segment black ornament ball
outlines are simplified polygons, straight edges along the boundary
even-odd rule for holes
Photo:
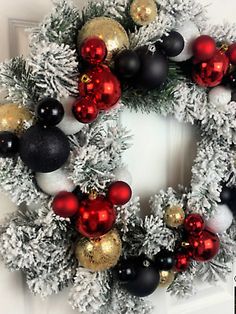
[[[227,81],[228,81],[231,87],[231,88],[236,89],[236,72],[234,72],[230,74]]]
[[[32,170],[36,172],[46,173],[54,171],[61,167],[67,160],[69,156],[70,151],[70,147],[69,142],[65,134],[59,129],[55,127],[49,127],[47,128],[40,125],[35,125],[28,129],[22,137],[20,141],[20,156],[23,162]]]
[[[138,80],[138,85],[140,85],[145,88],[149,89],[158,88],[166,81],[168,75],[169,67],[167,58],[165,56],[158,52],[157,53],[153,53],[142,47],[141,48],[136,50],[140,58],[141,64],[140,72],[139,72],[137,80]]]
[[[223,186],[223,187],[220,198],[221,198],[221,204],[224,204],[228,206],[235,215],[236,213],[236,187],[231,187]]]
[[[236,102],[236,91],[235,89],[232,93],[231,101],[232,101]]]
[[[114,63],[115,61],[115,72],[122,78],[130,78],[137,74],[140,68],[140,60],[136,52],[131,50],[126,49],[122,51],[115,57]]]
[[[12,157],[18,153],[19,147],[19,140],[17,136],[14,133],[6,131],[2,131],[1,133],[0,131],[0,157],[4,158],[8,158]]]
[[[53,98],[43,98],[39,103],[36,109],[36,116],[39,122],[45,125],[50,126],[54,126],[60,123],[63,118],[64,114],[64,109],[61,103],[57,100]]]
[[[159,270],[163,270],[167,271],[172,269],[173,268],[175,264],[175,260],[174,255],[172,252],[165,250],[161,250],[155,257],[155,262],[156,266]]]
[[[162,40],[161,46],[163,50],[168,57],[175,57],[179,55],[183,50],[184,49],[185,43],[183,36],[179,33],[175,31],[171,31],[169,34],[169,35],[163,37]]]
[[[124,261],[118,266],[118,278],[120,278],[122,287],[128,291],[131,294],[138,297],[145,297],[151,295],[155,291],[159,284],[160,278],[159,272],[156,268],[153,262],[144,256],[139,256],[141,257],[131,258]]]
[[[118,279],[121,283],[127,283],[136,278],[136,267],[134,263],[135,259],[129,258],[130,259],[125,259],[119,262],[119,263],[116,267],[115,271]]]

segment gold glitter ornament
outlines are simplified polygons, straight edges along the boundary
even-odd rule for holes
[[[162,270],[164,271],[160,271],[160,280],[159,287],[163,288],[168,287],[169,287],[174,280],[175,279],[175,275],[173,271],[172,270],[166,271]]]
[[[136,24],[142,26],[148,25],[156,19],[158,13],[157,6],[154,0],[134,0],[131,5],[130,9],[130,13],[131,17]]]
[[[104,17],[98,17],[89,21],[83,26],[78,35],[78,46],[80,47],[84,40],[88,38],[93,36],[97,36],[102,39],[105,43],[108,51],[107,58],[108,62],[112,57],[115,52],[121,50],[125,48],[129,48],[129,39],[127,34],[125,30],[122,25],[115,20],[110,18]]]
[[[183,225],[185,217],[185,213],[183,209],[178,205],[174,205],[176,206],[168,206],[166,209],[164,216],[164,220],[168,227],[177,228]]]
[[[24,122],[28,122],[33,119],[32,115],[29,110],[25,107],[17,105],[17,104],[10,103],[8,104],[4,104],[0,105],[0,131],[10,131],[16,133],[20,135],[24,130]]]
[[[103,271],[114,267],[117,263],[121,254],[122,250],[122,243],[119,235],[116,229],[114,229],[109,232],[103,236],[95,239],[83,238],[78,242],[76,249],[75,254],[81,266],[94,271]]]

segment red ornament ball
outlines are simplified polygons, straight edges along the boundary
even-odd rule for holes
[[[87,97],[81,97],[78,99],[76,101],[73,106],[72,110],[75,117],[79,122],[86,124],[86,123],[90,123],[96,120],[97,117],[99,112],[95,102],[93,98],[89,96],[85,96]]]
[[[79,202],[77,198],[73,193],[67,192],[60,192],[60,193],[56,195],[52,203],[52,208],[55,214],[60,216],[61,217],[66,218],[70,218],[75,215],[78,211],[79,207]]]
[[[89,63],[90,64],[95,65],[101,63],[105,60],[107,53],[107,49],[105,44],[103,40],[98,37],[94,36],[96,37],[90,37],[85,40],[82,44],[80,49],[80,53],[83,59]]]
[[[205,262],[209,261],[217,255],[219,251],[220,247],[220,241],[217,235],[212,232],[208,230],[204,230],[199,234],[190,236],[188,240],[190,245],[191,257],[195,260],[201,262]]]
[[[111,202],[102,196],[99,196],[95,199],[88,199],[81,202],[79,209],[79,213],[78,218],[76,224],[76,228],[80,233],[86,237],[93,238],[100,237],[108,232],[112,229],[116,219],[116,212]]]
[[[221,51],[217,50],[214,56],[209,60],[205,62],[199,62],[198,60],[194,60],[193,71],[192,75],[193,79],[194,82],[201,86],[206,87],[212,87],[216,86],[220,84],[224,76],[227,72],[229,65],[229,60],[225,54]]]
[[[193,44],[193,49],[194,57],[199,61],[206,61],[212,58],[214,55],[216,51],[216,44],[215,40],[211,37],[207,35],[202,35],[195,40]]]
[[[230,45],[226,54],[227,54],[228,57],[231,64],[236,65],[236,43],[235,43],[231,45]]]
[[[107,195],[110,201],[115,205],[123,205],[127,203],[131,198],[132,194],[132,191],[129,185],[126,183],[122,181],[116,181],[109,186]]]
[[[190,214],[185,218],[184,227],[187,232],[191,234],[198,234],[203,231],[205,225],[204,220],[201,215],[197,214]]]
[[[175,259],[176,262],[175,263],[174,269],[178,272],[182,272],[187,270],[189,266],[190,262],[190,258],[188,254],[184,252],[180,252],[176,254]]]
[[[115,105],[116,105],[119,100],[121,96],[121,86],[119,81],[116,77],[110,70],[109,68],[103,65],[101,65],[91,69],[85,74],[81,78],[79,85],[79,89],[80,95],[84,96],[88,95],[92,95],[96,101],[97,106],[99,110],[107,110],[111,109]]]

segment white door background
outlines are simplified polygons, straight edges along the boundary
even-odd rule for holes
[[[122,117],[123,122],[134,133],[134,146],[125,154],[124,159],[128,166],[133,178],[132,186],[136,194],[140,195],[143,206],[143,212],[149,212],[145,205],[150,195],[167,186],[176,186],[180,184],[189,184],[192,161],[196,150],[196,134],[194,129],[188,126],[181,125],[174,121],[161,118],[154,115],[147,115],[125,112]],[[43,18],[50,10],[51,4],[50,0],[33,1],[29,0],[0,0],[0,61],[21,54],[27,54],[27,35],[24,30]],[[230,314],[234,314],[233,299],[233,275],[231,275],[226,283],[220,283],[213,287],[206,284],[199,283],[199,292],[192,298],[185,300],[177,300],[166,294],[164,290],[159,289],[150,298],[155,305],[154,314]],[[44,301],[29,292],[20,273],[10,273],[0,263],[0,314],[70,314],[75,313],[67,303],[68,290],[63,292]],[[226,21],[235,22],[236,0],[197,0],[207,5],[208,15],[212,23],[220,23]],[[15,210],[14,205],[5,197],[0,194],[0,202],[1,206],[0,219],[7,213]],[[76,0],[79,6],[86,4],[86,0]]]

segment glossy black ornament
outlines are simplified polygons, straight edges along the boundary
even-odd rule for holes
[[[46,173],[54,171],[60,168],[67,160],[69,156],[70,151],[70,147],[69,142],[65,134],[59,129],[55,127],[44,127],[40,125],[35,125],[28,129],[22,137],[20,141],[20,156],[23,162],[32,170],[36,172]]]
[[[161,46],[163,50],[168,57],[175,57],[179,55],[183,50],[185,45],[185,42],[183,36],[179,33],[175,31],[171,31],[168,35],[163,37],[162,39]]]
[[[236,90],[232,92],[231,101],[232,101],[236,102]]]
[[[123,280],[123,283],[121,280],[121,286],[125,289],[131,294],[138,297],[145,297],[152,294],[158,286],[160,281],[160,277],[159,272],[156,268],[154,263],[150,260],[144,256],[133,258],[126,260],[124,266],[119,266],[120,271],[119,278]]]
[[[115,270],[115,272],[119,281],[122,283],[127,283],[130,281],[135,279],[136,277],[136,267],[134,263],[135,259],[131,258],[127,259],[125,259],[120,261],[116,267]]]
[[[14,133],[6,131],[2,131],[1,133],[0,131],[0,157],[5,158],[9,158],[14,156],[18,153],[19,147],[19,140],[17,136]]]
[[[168,62],[167,58],[165,56],[158,52],[157,53],[153,53],[149,51],[145,48],[141,47],[140,49],[136,50],[136,51],[139,56],[141,62],[141,66],[137,79],[138,85],[145,88],[149,89],[158,88],[166,81],[168,74],[169,69]]]
[[[224,204],[228,206],[235,215],[236,213],[236,187],[228,187],[224,185],[220,196],[221,200],[221,204]]]
[[[174,254],[172,252],[165,250],[161,250],[155,257],[155,261],[156,267],[160,270],[166,270],[166,271],[170,270],[174,267],[175,263],[175,261]]]
[[[63,118],[64,114],[64,109],[61,103],[57,100],[53,98],[43,98],[39,103],[36,109],[36,116],[39,122],[45,125],[50,126],[54,126],[60,123]]]
[[[136,75],[138,72],[140,68],[140,60],[136,52],[131,50],[126,49],[122,51],[115,57],[114,63],[115,67],[115,71],[118,75],[119,77],[124,78],[130,78]]]
[[[231,73],[228,77],[228,80],[227,80],[231,87],[231,88],[236,89],[236,72]]]

